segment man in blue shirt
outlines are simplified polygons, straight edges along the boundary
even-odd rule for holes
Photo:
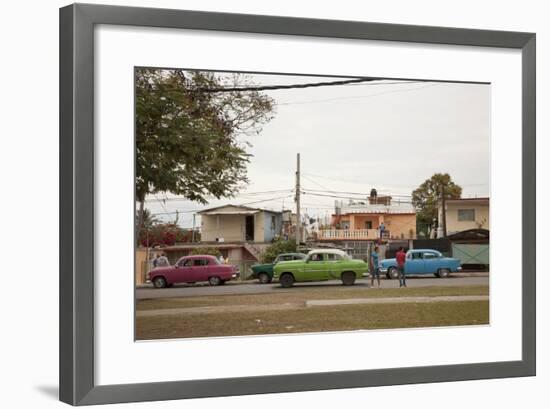
[[[371,285],[372,289],[374,286],[374,282],[375,276],[377,280],[378,288],[380,288],[380,278],[379,261],[379,257],[378,253],[379,247],[375,246],[370,255],[370,261],[371,281]]]
[[[384,238],[385,230],[385,225],[382,221],[378,228],[379,230],[379,239],[383,239]]]

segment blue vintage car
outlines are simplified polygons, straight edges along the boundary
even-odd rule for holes
[[[437,277],[443,278],[448,277],[451,273],[461,271],[460,261],[454,258],[444,257],[439,251],[428,249],[415,249],[409,250],[406,254],[406,259],[404,269],[405,275],[428,274],[433,274]],[[385,259],[380,262],[380,273],[385,274],[389,278],[395,279],[399,276],[396,259]]]

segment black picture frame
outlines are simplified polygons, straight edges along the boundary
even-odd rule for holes
[[[373,23],[175,10],[81,4],[74,4],[60,9],[60,286],[60,400],[73,405],[82,405],[299,391],[510,377],[533,376],[536,371],[536,284],[535,249],[536,245],[535,126],[535,33],[529,33]],[[508,48],[521,50],[522,58],[522,326],[522,359],[517,361],[352,371],[213,379],[114,385],[96,385],[94,379],[94,86],[94,26],[98,24],[123,25],[321,37]]]

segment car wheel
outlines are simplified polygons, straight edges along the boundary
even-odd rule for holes
[[[399,277],[399,272],[397,268],[394,267],[390,267],[388,271],[388,278],[393,279],[398,279]]]
[[[440,269],[438,272],[438,276],[441,278],[445,278],[449,277],[450,273],[450,270],[448,269]]]
[[[293,275],[289,273],[284,273],[280,278],[280,280],[279,280],[282,287],[287,288],[292,287],[295,281]]]
[[[213,276],[209,278],[208,281],[211,286],[216,286],[221,285],[222,280],[218,277],[217,276]]]
[[[264,273],[260,273],[258,276],[259,282],[262,284],[267,284],[271,282],[272,281],[268,274]]]
[[[343,285],[347,286],[354,285],[356,277],[355,273],[354,272],[346,271],[348,272],[344,272],[341,277]]]
[[[167,287],[167,282],[165,278],[163,277],[157,277],[153,279],[153,283],[154,287],[158,289]]]

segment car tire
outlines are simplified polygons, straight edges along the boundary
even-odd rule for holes
[[[292,274],[288,273],[284,273],[286,274],[282,274],[279,280],[280,283],[283,288],[288,288],[292,287],[295,281],[295,280]]]
[[[345,286],[349,286],[354,285],[356,277],[355,273],[350,271],[345,271],[347,272],[343,272],[341,277],[343,285]]]
[[[258,275],[258,279],[260,284],[269,284],[272,280],[267,273],[261,273],[259,274]]]
[[[441,278],[448,278],[450,274],[450,270],[445,268],[438,270],[438,277]]]
[[[211,276],[213,277],[209,277],[208,281],[211,286],[216,286],[221,285],[222,280],[217,276]]]
[[[153,278],[153,283],[154,287],[158,289],[165,288],[168,286],[167,282],[165,278],[161,276],[160,276]]]
[[[390,267],[387,275],[389,279],[398,279],[399,277],[399,273],[398,269],[394,267]]]

